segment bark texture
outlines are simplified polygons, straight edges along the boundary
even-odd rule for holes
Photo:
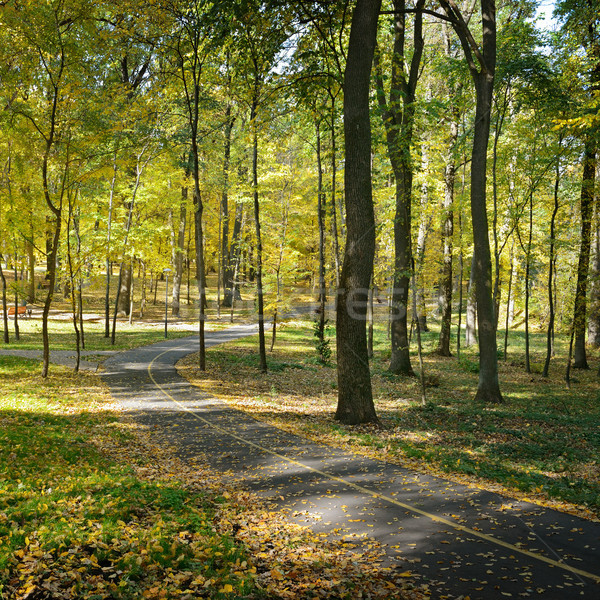
[[[338,293],[337,328],[337,354],[338,402],[335,418],[345,423],[354,424],[377,421],[372,395],[366,336],[366,314],[368,290],[373,268],[375,245],[375,226],[371,182],[371,133],[369,113],[369,101],[370,79],[381,0],[358,0],[353,15],[344,81],[344,127],[346,146],[345,190],[347,237]]]

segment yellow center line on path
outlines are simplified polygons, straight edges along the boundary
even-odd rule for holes
[[[328,479],[342,484],[352,489],[377,499],[382,500],[414,513],[425,517],[436,523],[442,524],[453,529],[539,561],[600,583],[600,576],[577,568],[560,561],[552,559],[509,543],[495,537],[464,526],[395,499],[389,496],[384,495],[342,478],[310,466],[299,461],[285,456],[246,439],[233,432],[214,424],[194,411],[189,409],[175,398],[159,383],[155,379],[152,373],[152,368],[155,362],[164,355],[182,348],[175,348],[163,352],[155,357],[148,365],[148,373],[151,380],[160,391],[183,411],[187,412],[195,418],[209,426],[247,445],[291,464],[298,466]]]

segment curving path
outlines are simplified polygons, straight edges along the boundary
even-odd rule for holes
[[[385,545],[388,566],[411,572],[417,583],[429,583],[433,598],[461,598],[488,600],[531,597],[551,600],[600,599],[600,524],[487,492],[475,489],[309,441],[256,420],[203,393],[178,376],[174,366],[178,360],[199,348],[195,335],[120,353],[106,360],[103,375],[115,397],[144,424],[154,427],[178,449],[180,457],[206,459],[213,468],[276,503],[294,519],[358,544],[371,538]],[[207,333],[207,347],[255,333],[253,326],[238,326],[224,331]]]

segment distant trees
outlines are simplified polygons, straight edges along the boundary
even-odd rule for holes
[[[574,331],[574,368],[589,365],[588,325],[593,346],[598,325],[598,135],[597,100],[600,75],[597,1],[565,0],[556,6],[564,27],[557,35],[543,37],[534,29],[534,5],[528,1],[495,7],[493,0],[481,0],[473,9],[445,0],[433,6],[417,0],[306,2],[235,0],[226,13],[204,0],[122,0],[118,2],[50,1],[39,5],[9,0],[0,4],[0,203],[0,246],[3,314],[11,303],[43,297],[45,355],[49,348],[47,318],[56,294],[63,293],[81,314],[84,298],[75,287],[103,285],[105,334],[115,333],[119,316],[132,319],[135,305],[146,311],[165,269],[173,271],[172,315],[198,317],[200,345],[214,285],[221,308],[231,309],[242,294],[254,303],[259,326],[259,368],[268,369],[264,322],[294,303],[288,288],[294,285],[319,288],[318,342],[325,344],[326,288],[338,287],[336,325],[339,399],[337,417],[344,422],[375,421],[364,323],[370,287],[390,290],[390,376],[411,376],[411,284],[414,255],[419,312],[427,308],[429,324],[440,322],[436,351],[449,357],[458,320],[457,349],[464,335],[464,298],[470,278],[479,348],[479,401],[500,402],[498,358],[510,351],[515,329],[525,329],[525,369],[539,369],[528,343],[536,326],[548,334],[543,373],[550,370],[558,336]],[[504,350],[498,351],[497,329],[504,329]],[[35,272],[36,263],[46,265],[45,282]],[[2,314],[5,340],[11,322]]]

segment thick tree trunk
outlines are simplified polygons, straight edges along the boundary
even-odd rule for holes
[[[496,34],[496,11],[495,0],[481,0],[481,16],[482,30],[481,45],[477,44],[464,18],[455,4],[446,0],[439,1],[447,14],[453,16],[453,26],[459,37],[475,85],[476,103],[471,166],[471,189],[470,193],[474,248],[473,268],[477,310],[480,359],[479,382],[475,400],[486,402],[502,402],[502,397],[499,386],[496,332],[496,318],[492,294],[492,273],[487,212],[486,189],[487,153],[490,130],[490,120],[493,94],[497,47]]]
[[[492,277],[486,201],[486,159],[490,125],[490,119],[493,85],[493,67],[495,63],[495,51],[493,60],[488,66],[492,71],[482,71],[475,79],[477,98],[471,170],[471,212],[474,242],[474,278],[477,309],[480,362],[479,380],[476,400],[486,402],[503,402],[498,379],[498,366],[496,332],[496,318],[492,295]],[[482,13],[486,4],[489,12],[494,2],[482,1]],[[495,50],[495,10],[494,12],[494,52]],[[486,59],[491,52],[487,51]],[[488,21],[488,27],[492,24]]]
[[[394,265],[394,284],[392,300],[391,329],[391,356],[389,370],[393,373],[413,376],[414,372],[411,365],[409,349],[408,312],[409,293],[411,274],[412,254],[410,228],[411,218],[411,203],[412,173],[405,172],[397,182],[397,201],[394,225],[395,254]]]
[[[343,423],[352,424],[378,421],[373,403],[366,338],[366,309],[368,290],[373,268],[375,245],[375,227],[371,180],[371,131],[369,113],[370,78],[381,0],[357,0],[353,15],[344,80],[344,125],[346,149],[345,187],[347,236],[338,294],[336,330],[337,352],[338,400],[335,418]]]
[[[593,211],[596,162],[596,148],[591,136],[586,139],[583,163],[583,174],[581,192],[581,241],[577,272],[577,281],[574,312],[574,357],[573,368],[588,369],[585,341],[587,309],[587,285],[591,246],[591,231]]]
[[[422,0],[417,2],[414,26],[414,49],[410,63],[408,77],[405,71],[405,54],[406,4],[405,0],[394,0],[394,45],[392,61],[392,78],[388,103],[385,98],[383,78],[379,61],[376,62],[376,78],[378,99],[386,132],[388,153],[396,181],[396,206],[394,224],[394,282],[392,298],[391,325],[391,356],[389,369],[392,373],[408,375],[414,375],[410,360],[407,312],[409,303],[409,289],[412,272],[411,217],[413,171],[411,151],[415,110],[414,101],[423,46],[422,29]]]

